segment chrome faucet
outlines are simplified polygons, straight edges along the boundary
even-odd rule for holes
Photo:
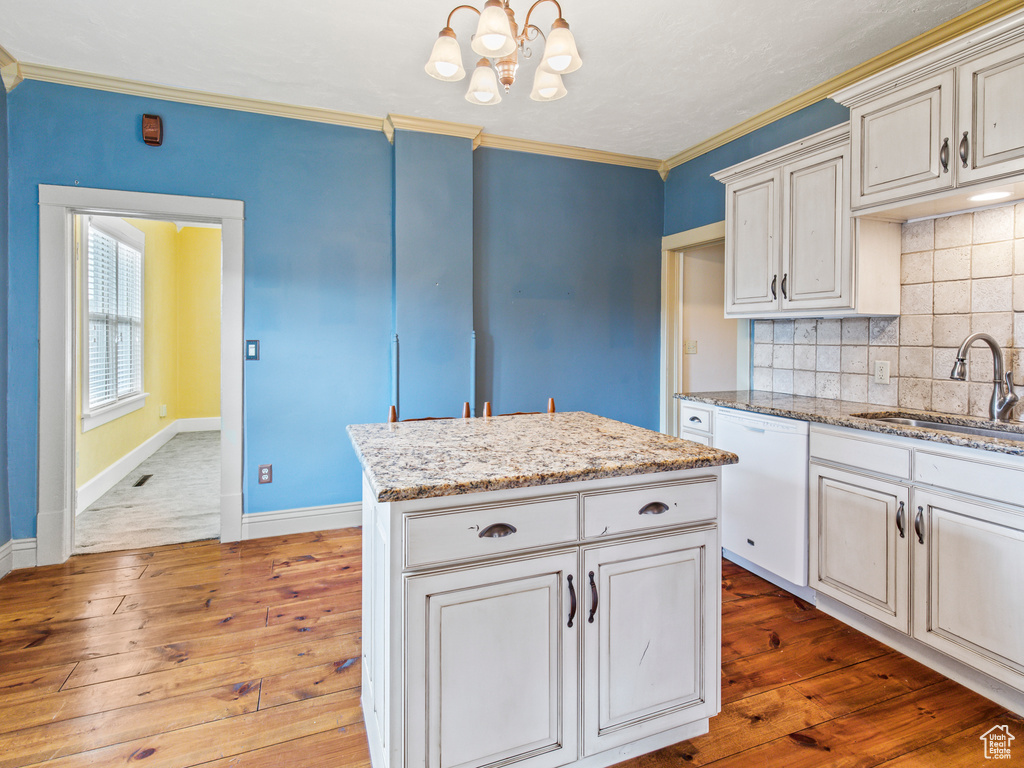
[[[968,349],[973,343],[980,340],[986,342],[991,349],[993,356],[994,389],[990,403],[990,418],[994,421],[1009,421],[1013,409],[1019,399],[1013,388],[1012,377],[1012,370],[1004,370],[1003,352],[997,341],[991,336],[985,333],[974,333],[964,340],[959,349],[950,376],[952,380],[965,381],[967,372],[966,367]]]

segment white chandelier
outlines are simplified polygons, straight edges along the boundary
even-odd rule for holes
[[[481,57],[476,64],[465,98],[472,104],[493,105],[501,101],[499,81],[507,94],[515,80],[519,65],[519,54],[530,59],[532,52],[526,43],[545,37],[544,53],[535,74],[530,98],[537,101],[552,101],[562,98],[567,92],[562,81],[562,75],[573,72],[582,64],[574,39],[557,0],[538,0],[529,8],[521,33],[507,0],[486,0],[483,12],[470,5],[459,5],[450,12],[446,26],[441,30],[424,70],[431,76],[442,81],[458,81],[465,77],[460,46],[451,25],[452,16],[460,9],[469,9],[480,15],[476,33],[471,40],[471,49]],[[546,37],[540,29],[529,22],[535,8],[543,2],[553,2],[558,10],[558,16]]]

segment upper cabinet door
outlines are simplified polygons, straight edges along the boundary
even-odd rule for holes
[[[959,107],[955,159],[959,181],[963,183],[988,180],[1024,171],[1024,41],[966,62],[958,68],[958,87]]]
[[[849,163],[848,146],[843,145],[783,167],[782,274],[779,285],[783,311],[797,311],[806,309],[852,307],[851,274],[850,220],[845,181]]]
[[[780,172],[776,169],[768,172],[750,176],[726,186],[726,313],[747,313],[778,309],[779,261],[780,246],[779,229],[778,191],[780,184]]]
[[[895,91],[851,110],[853,163],[856,172],[852,180],[852,208],[857,209],[953,187],[958,138],[954,134],[954,73],[952,69]]]

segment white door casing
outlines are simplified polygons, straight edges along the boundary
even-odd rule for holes
[[[242,505],[243,279],[244,270],[243,201],[46,185],[39,185],[39,261],[40,273],[39,348],[39,408],[37,530],[37,565],[66,562],[73,546],[75,377],[73,215],[84,213],[220,223],[222,232],[221,395],[221,541],[233,541],[241,539]]]

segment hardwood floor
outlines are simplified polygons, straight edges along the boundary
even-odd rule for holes
[[[296,768],[369,765],[359,703],[360,583],[360,532],[358,528],[222,545],[210,541],[138,551],[74,556],[66,565],[13,572],[0,582],[0,768],[40,765],[55,767],[120,765]],[[1008,725],[1017,738],[1013,759],[998,764],[1024,764],[1024,720],[842,624],[736,566],[725,563],[723,585],[723,712],[713,720],[710,734],[622,764],[626,768],[696,765],[798,768],[802,766],[976,766],[985,764],[980,735],[995,725]]]

